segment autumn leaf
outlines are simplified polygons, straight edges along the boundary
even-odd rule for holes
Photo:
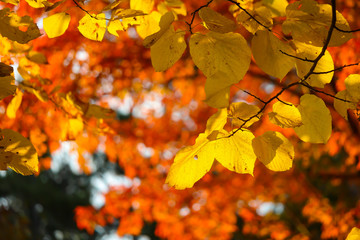
[[[360,229],[356,227],[353,227],[351,231],[348,235],[346,239],[347,240],[356,240],[360,238]]]
[[[245,174],[247,173],[253,175],[254,166],[256,158],[256,156],[253,151],[252,144],[252,140],[254,139],[254,135],[249,131],[239,131],[229,138],[230,134],[224,130],[218,133],[218,138],[215,142],[215,146],[216,150],[215,156],[216,160],[222,164],[223,166],[231,171],[234,171],[238,173]]]
[[[328,32],[328,28],[331,24],[332,14],[332,7],[328,4],[319,4],[313,0],[301,0],[289,4],[286,9],[286,19],[282,26],[283,32],[286,34],[291,34],[295,40],[316,46],[322,47],[327,36]],[[352,38],[352,34],[338,31],[334,29],[329,45],[330,46],[340,46]],[[336,10],[336,27],[345,31],[349,31],[350,29],[349,25],[345,18]]]
[[[258,121],[262,115],[263,114],[259,112],[260,108],[254,105],[248,104],[244,102],[238,102],[236,103],[232,103],[229,108],[229,118],[230,118],[233,125],[237,127],[244,125],[243,127],[249,127],[254,123]]]
[[[295,51],[291,48],[289,44],[283,42],[279,39],[272,33],[266,30],[261,30],[256,32],[252,40],[251,49],[255,60],[257,65],[266,73],[282,80],[285,76],[295,65],[295,59],[284,54],[281,52],[284,52],[291,55],[295,55]]]
[[[17,89],[15,95],[7,107],[6,112],[6,114],[9,118],[14,119],[16,117],[16,113],[21,104],[22,100],[23,94],[21,90]]]
[[[200,18],[204,21],[205,27],[212,31],[221,33],[225,33],[234,31],[236,27],[235,23],[231,20],[225,17],[208,7],[207,7],[200,9],[199,14]]]
[[[279,126],[283,128],[292,128],[301,126],[303,124],[302,121],[301,115],[298,109],[293,105],[289,103],[284,103],[280,101],[277,101],[273,106],[273,112],[269,112],[269,118],[272,123]]]
[[[299,127],[294,128],[296,133],[302,141],[306,142],[317,143],[326,143],[330,137],[332,130],[331,119],[332,121],[331,115],[329,110],[326,106],[323,100],[318,97],[314,95],[308,94],[304,94],[300,99],[300,104],[297,109],[300,111],[301,117],[303,124]]]
[[[0,77],[0,100],[1,100],[6,97],[13,94],[15,91],[17,86],[13,85],[14,79],[14,77],[10,76],[6,76],[4,77]]]
[[[106,31],[106,25],[105,14],[101,13],[96,15],[95,14],[91,15],[87,14],[79,21],[79,25],[78,28],[81,34],[85,37],[92,40],[98,41],[102,41],[103,38]]]
[[[2,129],[0,132],[0,169],[5,171],[8,167],[16,172],[25,175],[31,175],[38,172],[38,157],[35,149],[28,139],[24,138],[21,134],[9,129]]]
[[[344,90],[339,92],[334,96],[336,97],[334,100],[334,107],[337,112],[343,117],[347,120],[348,120],[348,115],[347,110],[350,109],[355,110],[357,107],[357,103],[359,100],[354,99],[352,95],[347,91],[349,90]]]
[[[190,39],[190,52],[193,60],[197,67],[202,70],[205,76],[210,77],[217,73],[224,72],[231,82],[236,83],[241,80],[247,71],[248,70],[251,58],[251,52],[245,39],[239,33],[227,33],[223,34],[214,32],[209,32],[205,35],[201,34],[193,34]]]
[[[3,8],[5,9],[0,10],[0,34],[5,37],[11,40],[16,41],[23,44],[28,42],[40,36],[41,36],[40,32],[36,24],[35,24],[30,16],[26,16],[20,17],[14,13],[8,8]],[[21,31],[18,27],[25,27],[28,29],[25,31]]]
[[[0,77],[10,76],[13,71],[13,68],[12,67],[1,62],[0,63]]]
[[[52,38],[60,36],[64,34],[68,27],[71,19],[70,15],[64,12],[60,12],[52,15],[46,18],[44,18],[43,23],[44,29],[49,38]]]
[[[265,6],[261,6],[259,7],[258,7],[253,10],[249,9],[247,14],[245,11],[241,11],[239,15],[236,18],[237,22],[243,25],[246,29],[247,30],[253,34],[254,34],[259,30],[265,30],[264,26],[268,27],[266,28],[271,28],[273,24],[272,15],[270,9]],[[258,21],[256,21],[248,15],[251,14]],[[259,21],[262,25],[258,24]]]
[[[253,139],[252,144],[255,154],[260,161],[269,169],[275,171],[285,171],[291,168],[294,157],[294,148],[290,141],[286,138],[279,132],[268,131],[264,133],[264,134]]]

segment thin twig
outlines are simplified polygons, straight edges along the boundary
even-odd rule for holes
[[[336,25],[334,28],[338,31],[345,33],[351,33],[360,31],[360,29],[350,30],[345,30],[339,29]]]
[[[271,28],[267,26],[262,23],[257,19],[250,13],[245,9],[246,8],[241,7],[240,3],[237,2],[233,0],[227,0],[230,2],[234,4],[240,9],[243,11],[252,19],[257,23],[263,27],[267,30],[271,32],[272,32]]]
[[[193,34],[192,29],[193,29],[192,25],[194,21],[196,14],[197,13],[203,8],[208,7],[213,1],[214,0],[210,0],[210,1],[206,3],[208,4],[203,5],[197,9],[195,11],[191,13],[192,17],[190,23],[188,22],[185,23],[189,26],[189,31],[192,35]]]
[[[341,70],[347,67],[356,66],[360,64],[360,62],[356,62],[358,63],[355,63],[344,65],[340,67],[336,68],[332,70],[321,72],[313,72],[313,74],[319,74],[317,75],[321,74],[325,74],[333,72],[340,70]]]
[[[242,91],[253,97],[259,101],[265,104],[265,101],[255,95],[251,93],[246,90],[241,89],[241,91]]]
[[[301,85],[306,87],[310,89],[315,92],[320,93],[333,98],[344,102],[351,103],[355,103],[351,101],[350,101],[340,98],[336,97],[336,96],[329,93],[325,92],[321,90],[319,90],[313,87],[306,82],[299,83],[301,84]]]
[[[279,50],[281,53],[285,55],[299,60],[307,62],[313,62],[316,60],[312,60],[305,58],[301,58],[287,53],[281,50]]]

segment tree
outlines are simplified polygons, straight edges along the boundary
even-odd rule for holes
[[[74,213],[78,227],[93,234],[95,227],[113,223],[120,219],[118,234],[140,235],[151,229],[157,237],[169,239],[235,239],[250,238],[294,239],[345,238],[352,228],[359,225],[358,183],[359,139],[358,103],[360,99],[357,48],[359,44],[356,13],[360,6],[352,1],[341,2],[267,0],[257,1],[217,1],[201,2],[169,0],[161,1],[69,1],[2,0],[4,8],[0,12],[1,55],[2,107],[1,169],[11,168],[17,172],[26,175],[37,172],[37,158],[42,172],[49,168],[49,158],[60,146],[60,141],[72,141],[82,172],[91,174],[91,155],[104,152],[108,161],[119,164],[131,182],[131,186],[115,186],[106,193],[104,206],[99,209],[89,206],[78,207]],[[11,65],[17,67],[18,74],[13,75]],[[35,22],[42,23],[43,29],[39,29]]]

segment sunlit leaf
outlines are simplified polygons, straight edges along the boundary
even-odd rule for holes
[[[254,105],[248,104],[244,102],[235,102],[237,103],[232,103],[229,108],[229,118],[231,118],[231,121],[234,126],[239,127],[243,125],[245,121],[247,123],[242,127],[250,127],[253,123],[258,121],[262,114],[263,113],[259,113],[260,108]]]
[[[236,26],[235,22],[227,18],[208,7],[207,7],[200,9],[199,14],[200,18],[204,21],[206,27],[210,30],[215,32],[224,33],[231,32],[235,30]]]
[[[177,189],[183,189],[192,187],[194,183],[204,176],[210,169],[214,161],[216,150],[215,145],[218,132],[223,128],[226,122],[226,109],[221,109],[209,118],[207,122],[206,130],[198,136],[194,145],[183,148],[177,153],[167,176],[166,181],[170,186],[173,186]]]
[[[46,0],[25,0],[31,7],[36,8],[42,8],[46,6],[52,4],[50,3]]]
[[[301,115],[299,111],[294,105],[290,104],[286,104],[279,101],[273,105],[273,112],[269,112],[269,118],[272,123],[277,125],[283,128],[291,128],[298,127],[302,125],[302,120]]]
[[[275,16],[285,16],[286,12],[286,8],[288,4],[288,1],[286,0],[261,0],[261,3],[266,6],[270,9],[274,17]]]
[[[14,170],[14,171],[23,175],[30,175],[38,172],[38,157],[35,149],[31,142],[20,134],[12,130],[8,129],[0,129],[0,169],[5,171],[7,167],[9,167]]]
[[[1,1],[7,3],[13,4],[14,5],[18,5],[20,1],[21,0],[0,0]]]
[[[291,168],[293,163],[294,155],[294,148],[290,141],[286,138],[279,132],[268,131],[264,133],[264,134],[253,139],[252,144],[255,153],[258,159],[269,169],[275,171],[285,171]]]
[[[140,17],[138,18],[142,18],[141,23],[140,25],[136,26],[137,33],[138,33],[140,37],[144,39],[145,38],[148,36],[157,32],[160,30],[159,23],[161,18],[161,14],[155,10],[148,15]]]
[[[193,34],[190,39],[190,52],[194,62],[200,70],[202,70],[205,76],[210,77],[215,74],[221,72],[225,73],[231,82],[236,83],[243,78],[249,67],[251,56],[251,52],[245,39],[239,33],[227,33],[223,34],[214,32],[210,32],[205,35],[201,34]]]
[[[46,18],[44,18],[43,23],[44,29],[49,38],[52,38],[60,36],[66,31],[69,25],[71,19],[70,15],[64,12],[60,12],[52,15]]]
[[[308,94],[304,94],[300,99],[300,104],[298,108],[300,112],[303,124],[299,127],[294,128],[296,133],[302,141],[306,142],[317,143],[326,143],[330,137],[332,130],[332,120],[331,115],[329,110],[326,106],[323,100],[318,97],[314,95]]]
[[[345,80],[345,85],[348,92],[355,100],[359,101],[360,99],[360,74],[350,74]]]
[[[360,229],[356,227],[353,227],[351,231],[348,235],[346,239],[347,240],[356,240],[360,239]]]
[[[83,132],[83,130],[84,126],[83,121],[81,117],[77,117],[79,118],[75,118],[69,119],[68,130],[69,137],[70,139],[74,139],[76,137],[81,133]]]
[[[78,28],[81,34],[85,37],[89,39],[98,41],[102,41],[103,38],[106,30],[106,25],[105,14],[101,13],[97,15],[93,14],[93,15],[86,14],[79,22],[79,24]]]
[[[243,174],[247,173],[253,175],[254,166],[256,157],[253,151],[252,144],[252,140],[254,139],[254,135],[249,131],[239,131],[233,135],[234,136],[229,137],[230,133],[229,133],[224,130],[219,133],[218,138],[215,142],[216,152],[215,156],[216,160],[220,162],[224,167],[232,171]]]
[[[296,1],[286,7],[286,19],[282,26],[283,32],[286,34],[291,34],[294,39],[315,46],[322,47],[327,37],[329,28],[331,24],[332,14],[332,7],[328,4],[319,4],[313,0],[302,0],[300,1]],[[352,34],[338,31],[334,29],[329,45],[330,46],[339,46],[352,38]],[[348,31],[350,30],[349,24],[340,12],[336,12],[336,27],[343,30]]]
[[[144,39],[143,44],[146,48],[149,48],[159,40],[164,33],[168,30],[175,19],[174,15],[172,12],[168,12],[162,16],[159,23],[160,30],[157,32],[150,35]]]
[[[33,21],[31,17],[27,16],[21,17],[12,12],[11,12],[9,8],[5,8],[0,11],[0,34],[5,37],[11,40],[16,41],[23,44],[28,42],[40,36],[41,36],[40,32],[37,26]],[[28,29],[25,31],[21,31],[18,27],[25,27]]]
[[[154,6],[154,0],[130,0],[130,8],[136,10],[140,10],[145,13],[150,13],[152,10]]]
[[[272,33],[266,30],[262,30],[256,32],[252,40],[252,45],[251,47],[253,55],[257,65],[266,73],[272,76],[279,78],[280,80],[284,78],[287,73],[295,66],[295,59],[284,54],[280,52],[280,50],[291,55],[295,55],[295,51],[291,48],[289,44],[285,43],[280,40]]]
[[[348,120],[348,116],[347,111],[349,109],[355,110],[357,108],[357,104],[358,100],[354,99],[349,93],[348,90],[344,90],[339,92],[334,96],[336,97],[334,100],[334,107],[337,112],[343,117],[347,120]],[[346,101],[350,101],[348,102],[344,102]],[[345,101],[341,101],[344,100],[346,100]],[[338,98],[340,99],[335,99]],[[343,100],[338,100],[341,99]]]
[[[156,43],[151,46],[151,61],[153,66],[155,70],[159,72],[164,71],[171,67],[181,57],[187,46],[184,39],[185,32],[181,31],[174,31],[173,27],[170,27],[161,37]]]
[[[23,95],[22,90],[21,92],[18,88],[16,92],[16,93],[12,100],[11,101],[8,105],[6,110],[6,114],[9,118],[14,119],[16,117],[16,113],[21,104]]]
[[[314,74],[310,75],[306,82],[310,84],[311,86],[316,87],[323,88],[325,84],[330,83],[333,77],[334,73],[332,70],[334,69],[334,65],[332,57],[328,51],[326,51],[324,56],[320,60],[317,64],[313,72],[326,72],[330,71],[329,73],[319,74]],[[314,47],[314,46],[298,42],[295,42],[297,48],[296,52],[296,56],[302,59],[314,60],[320,53],[322,49],[321,47]],[[307,74],[313,65],[313,62],[304,61],[302,60],[296,59],[296,68],[298,76],[302,78]]]
[[[207,78],[205,85],[206,100],[204,101],[210,106],[216,108],[223,108],[228,106],[229,104],[230,91],[230,87],[233,83],[226,75],[225,73],[219,72]]]

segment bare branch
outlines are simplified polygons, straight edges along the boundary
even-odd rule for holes
[[[334,28],[338,31],[345,33],[351,33],[360,31],[360,29],[350,30],[345,30],[339,29],[336,25]]]
[[[309,62],[313,62],[316,60],[312,60],[305,58],[301,58],[287,53],[281,50],[279,50],[281,53],[285,55],[299,60]]]
[[[207,4],[201,6],[193,12],[191,13],[192,17],[190,23],[188,22],[185,23],[189,26],[189,31],[192,35],[193,34],[192,30],[192,28],[193,30],[192,25],[195,19],[196,13],[198,13],[201,9],[209,6],[213,1],[214,0],[210,0]]]

